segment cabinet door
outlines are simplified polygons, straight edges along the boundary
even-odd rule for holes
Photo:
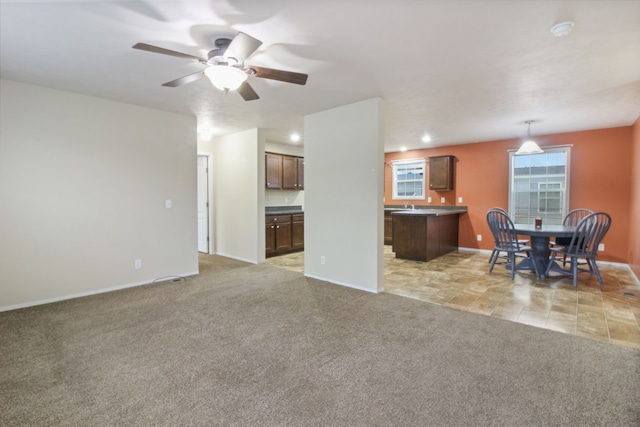
[[[265,252],[267,256],[276,252],[276,242],[275,225],[267,223],[266,226],[265,240],[266,244],[266,250]]]
[[[300,190],[304,190],[304,158],[297,158],[297,173],[298,189]]]
[[[276,235],[276,252],[291,250],[292,244],[291,221],[287,222],[282,222],[275,225]]]
[[[391,215],[386,213],[385,212],[384,223],[384,244],[387,245],[391,245],[393,241],[393,219]]]
[[[265,181],[267,189],[281,189],[282,171],[282,156],[280,155],[270,153],[266,153],[265,157],[266,167],[266,181]]]
[[[292,249],[304,249],[304,214],[292,215]]]
[[[294,190],[298,189],[297,180],[297,157],[286,156],[282,156],[282,189]]]
[[[453,179],[453,168],[454,164],[453,160],[454,156],[437,156],[435,157],[429,157],[429,189],[444,191],[453,190],[454,186]]]

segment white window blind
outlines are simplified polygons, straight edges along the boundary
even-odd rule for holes
[[[393,191],[392,198],[398,200],[421,199],[425,199],[425,169],[426,161],[423,159],[411,160],[393,162],[392,166],[393,170]]]
[[[543,222],[547,224],[561,224],[564,217],[568,211],[569,189],[569,172],[570,146],[563,147],[545,148],[545,152],[540,154],[518,155],[510,151],[509,213],[514,222],[532,224],[537,217],[543,218]]]

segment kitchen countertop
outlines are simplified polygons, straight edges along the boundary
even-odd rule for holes
[[[389,208],[385,207],[385,211],[391,211],[391,215],[414,216],[440,216],[467,213],[467,206],[443,206],[441,207],[417,207],[414,209],[394,208],[396,207]]]
[[[269,207],[265,207],[265,215],[284,215],[303,214],[304,212],[301,206],[273,206]]]

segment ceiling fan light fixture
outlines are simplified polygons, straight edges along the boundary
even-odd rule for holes
[[[239,68],[228,66],[219,65],[208,67],[204,72],[204,73],[215,87],[226,92],[230,90],[237,90],[247,79],[247,74]]]
[[[530,130],[531,123],[533,123],[533,120],[529,120],[525,122],[528,126],[527,136],[528,138],[516,152],[515,155],[536,154],[540,154],[545,152],[541,148],[536,142],[531,139]]]

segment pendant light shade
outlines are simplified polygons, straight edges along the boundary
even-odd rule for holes
[[[226,92],[230,90],[237,90],[243,82],[247,80],[247,74],[240,69],[229,66],[216,65],[207,68],[204,72],[211,82],[215,87]]]
[[[528,138],[516,152],[515,155],[534,154],[540,154],[544,152],[538,145],[536,142],[531,139],[530,130],[530,126],[533,120],[529,120],[525,122],[528,124]]]

